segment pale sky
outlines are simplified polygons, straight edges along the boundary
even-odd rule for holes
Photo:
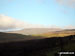
[[[72,25],[75,26],[75,0],[66,0],[65,4],[63,0],[0,0],[0,14],[2,14],[13,18],[18,19],[23,21],[28,22],[32,24],[36,24],[49,25],[64,26]]]

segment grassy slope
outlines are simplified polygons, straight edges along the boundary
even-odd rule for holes
[[[64,46],[64,50],[63,53],[64,51],[69,52],[70,51],[75,52],[75,43],[68,43],[68,44]],[[51,51],[46,53],[47,56],[54,56],[55,54],[56,53],[57,53],[61,50],[60,47],[57,47],[55,48]]]
[[[42,34],[36,34],[31,36],[38,36],[51,37],[62,37],[71,35],[75,35],[75,29],[74,31],[72,30],[64,30],[64,31],[52,32],[50,32]]]
[[[10,54],[12,54],[12,51],[15,51],[15,53],[19,54],[19,51],[20,51],[20,53],[23,53],[24,54],[25,52],[23,53],[23,51],[22,50],[26,51],[24,49],[25,49],[25,46],[27,50],[29,50],[29,48],[32,49],[32,52],[34,48],[36,52],[34,52],[32,54],[29,53],[30,54],[30,56],[54,56],[55,53],[59,52],[61,50],[60,46],[55,46],[56,44],[55,43],[59,43],[59,42],[57,42],[58,40],[57,38],[49,38],[49,39],[38,40],[37,42],[36,40],[26,43],[25,40],[29,40],[29,39],[32,40],[32,39],[41,39],[41,37],[26,36],[26,35],[21,35],[21,34],[8,34],[8,33],[0,33],[0,41],[9,41],[9,43],[6,44],[1,44],[3,47],[2,47],[0,45],[1,49],[0,50],[2,52],[1,49],[2,49],[2,50],[5,49],[6,51],[5,53],[7,52],[9,52],[8,54],[10,53]],[[67,39],[65,40],[65,38],[63,38],[65,41],[68,41],[68,43],[64,45],[64,49],[65,51],[75,51],[75,35],[74,38],[71,41],[70,40],[68,40]],[[13,43],[10,43],[10,41],[14,40],[17,41],[17,40],[21,40],[22,39],[23,42],[21,43],[21,42],[18,42],[16,43],[16,42]],[[51,48],[50,49],[46,47],[51,46],[55,48],[52,48],[52,51]],[[43,50],[39,48],[45,48]],[[68,38],[72,37],[71,35],[70,37],[68,36]],[[52,46],[54,44],[54,46]],[[40,49],[39,51],[38,49]],[[11,40],[9,41],[9,40]],[[22,45],[22,44],[24,44]],[[29,45],[27,46],[27,45]],[[30,46],[28,47],[28,46]],[[21,47],[19,48],[19,47]],[[36,49],[36,48],[38,48]],[[30,43],[31,43],[31,44]],[[46,45],[47,45],[47,46]],[[26,47],[27,46],[27,47]],[[4,47],[4,48],[3,47]],[[3,49],[2,49],[3,48]],[[28,48],[28,49],[27,48]],[[47,48],[47,49],[46,48]],[[19,50],[20,49],[20,50]],[[9,50],[9,51],[8,51]],[[21,51],[20,50],[21,50]],[[38,50],[38,51],[37,50]],[[10,52],[11,51],[11,52]],[[14,56],[15,56],[15,55]]]
[[[36,36],[34,37],[30,35],[25,35],[13,33],[4,33],[0,32],[0,43],[3,42],[7,42],[20,41],[24,41],[36,39],[42,39],[42,37],[38,37]]]
[[[57,46],[51,49],[44,50],[40,51],[36,54],[34,55],[33,53],[32,56],[54,56],[56,56],[54,55],[61,51],[61,47],[59,46]],[[63,52],[65,51],[68,52],[70,51],[75,52],[75,35],[74,37],[71,41],[70,39],[67,44],[64,44],[63,49],[62,53]],[[40,55],[41,54],[43,55]]]

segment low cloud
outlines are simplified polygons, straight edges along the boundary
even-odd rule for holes
[[[57,2],[63,5],[65,5],[72,8],[75,8],[75,0],[56,0]]]
[[[4,30],[13,29],[20,29],[25,27],[25,25],[29,25],[28,24],[18,20],[12,18],[7,16],[1,15],[0,16],[0,30]]]
[[[12,17],[6,16],[1,14],[0,17],[0,31],[4,31],[13,30],[21,29],[30,28],[48,28],[48,26],[45,26],[41,24],[30,24],[26,22],[21,21],[16,19],[10,18]]]

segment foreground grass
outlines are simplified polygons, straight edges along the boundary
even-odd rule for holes
[[[75,43],[71,42],[71,43],[66,44],[68,45],[64,45],[63,49],[63,53],[65,50],[66,52],[71,51],[75,51]],[[55,56],[55,53],[57,53],[62,50],[61,49],[60,47],[57,47],[55,48],[51,51],[46,53],[47,56]]]
[[[56,38],[58,37],[47,38],[37,37],[29,36],[18,34],[12,34],[4,33],[0,33],[0,41],[4,41],[2,42],[0,42],[0,56],[3,56],[1,55],[6,56],[54,56],[54,54],[59,52],[60,50],[61,52],[61,46],[63,43],[63,51],[75,51],[75,35],[73,35],[65,37],[63,37],[59,38],[61,37]]]
[[[54,48],[50,48],[49,50],[49,48],[47,49],[34,52],[31,54],[29,55],[32,56],[55,56],[55,54],[56,54],[62,50],[64,53],[64,51],[68,52],[71,51],[75,51],[75,38],[72,39],[67,41],[66,39],[67,43],[64,43],[63,48],[61,50],[61,45],[55,46]]]

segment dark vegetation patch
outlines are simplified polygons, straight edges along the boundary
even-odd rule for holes
[[[39,37],[27,36],[19,34],[12,34],[4,33],[0,33],[0,56],[52,56],[56,53],[60,51],[75,51],[75,35],[68,36],[64,37],[60,37],[46,38]]]

